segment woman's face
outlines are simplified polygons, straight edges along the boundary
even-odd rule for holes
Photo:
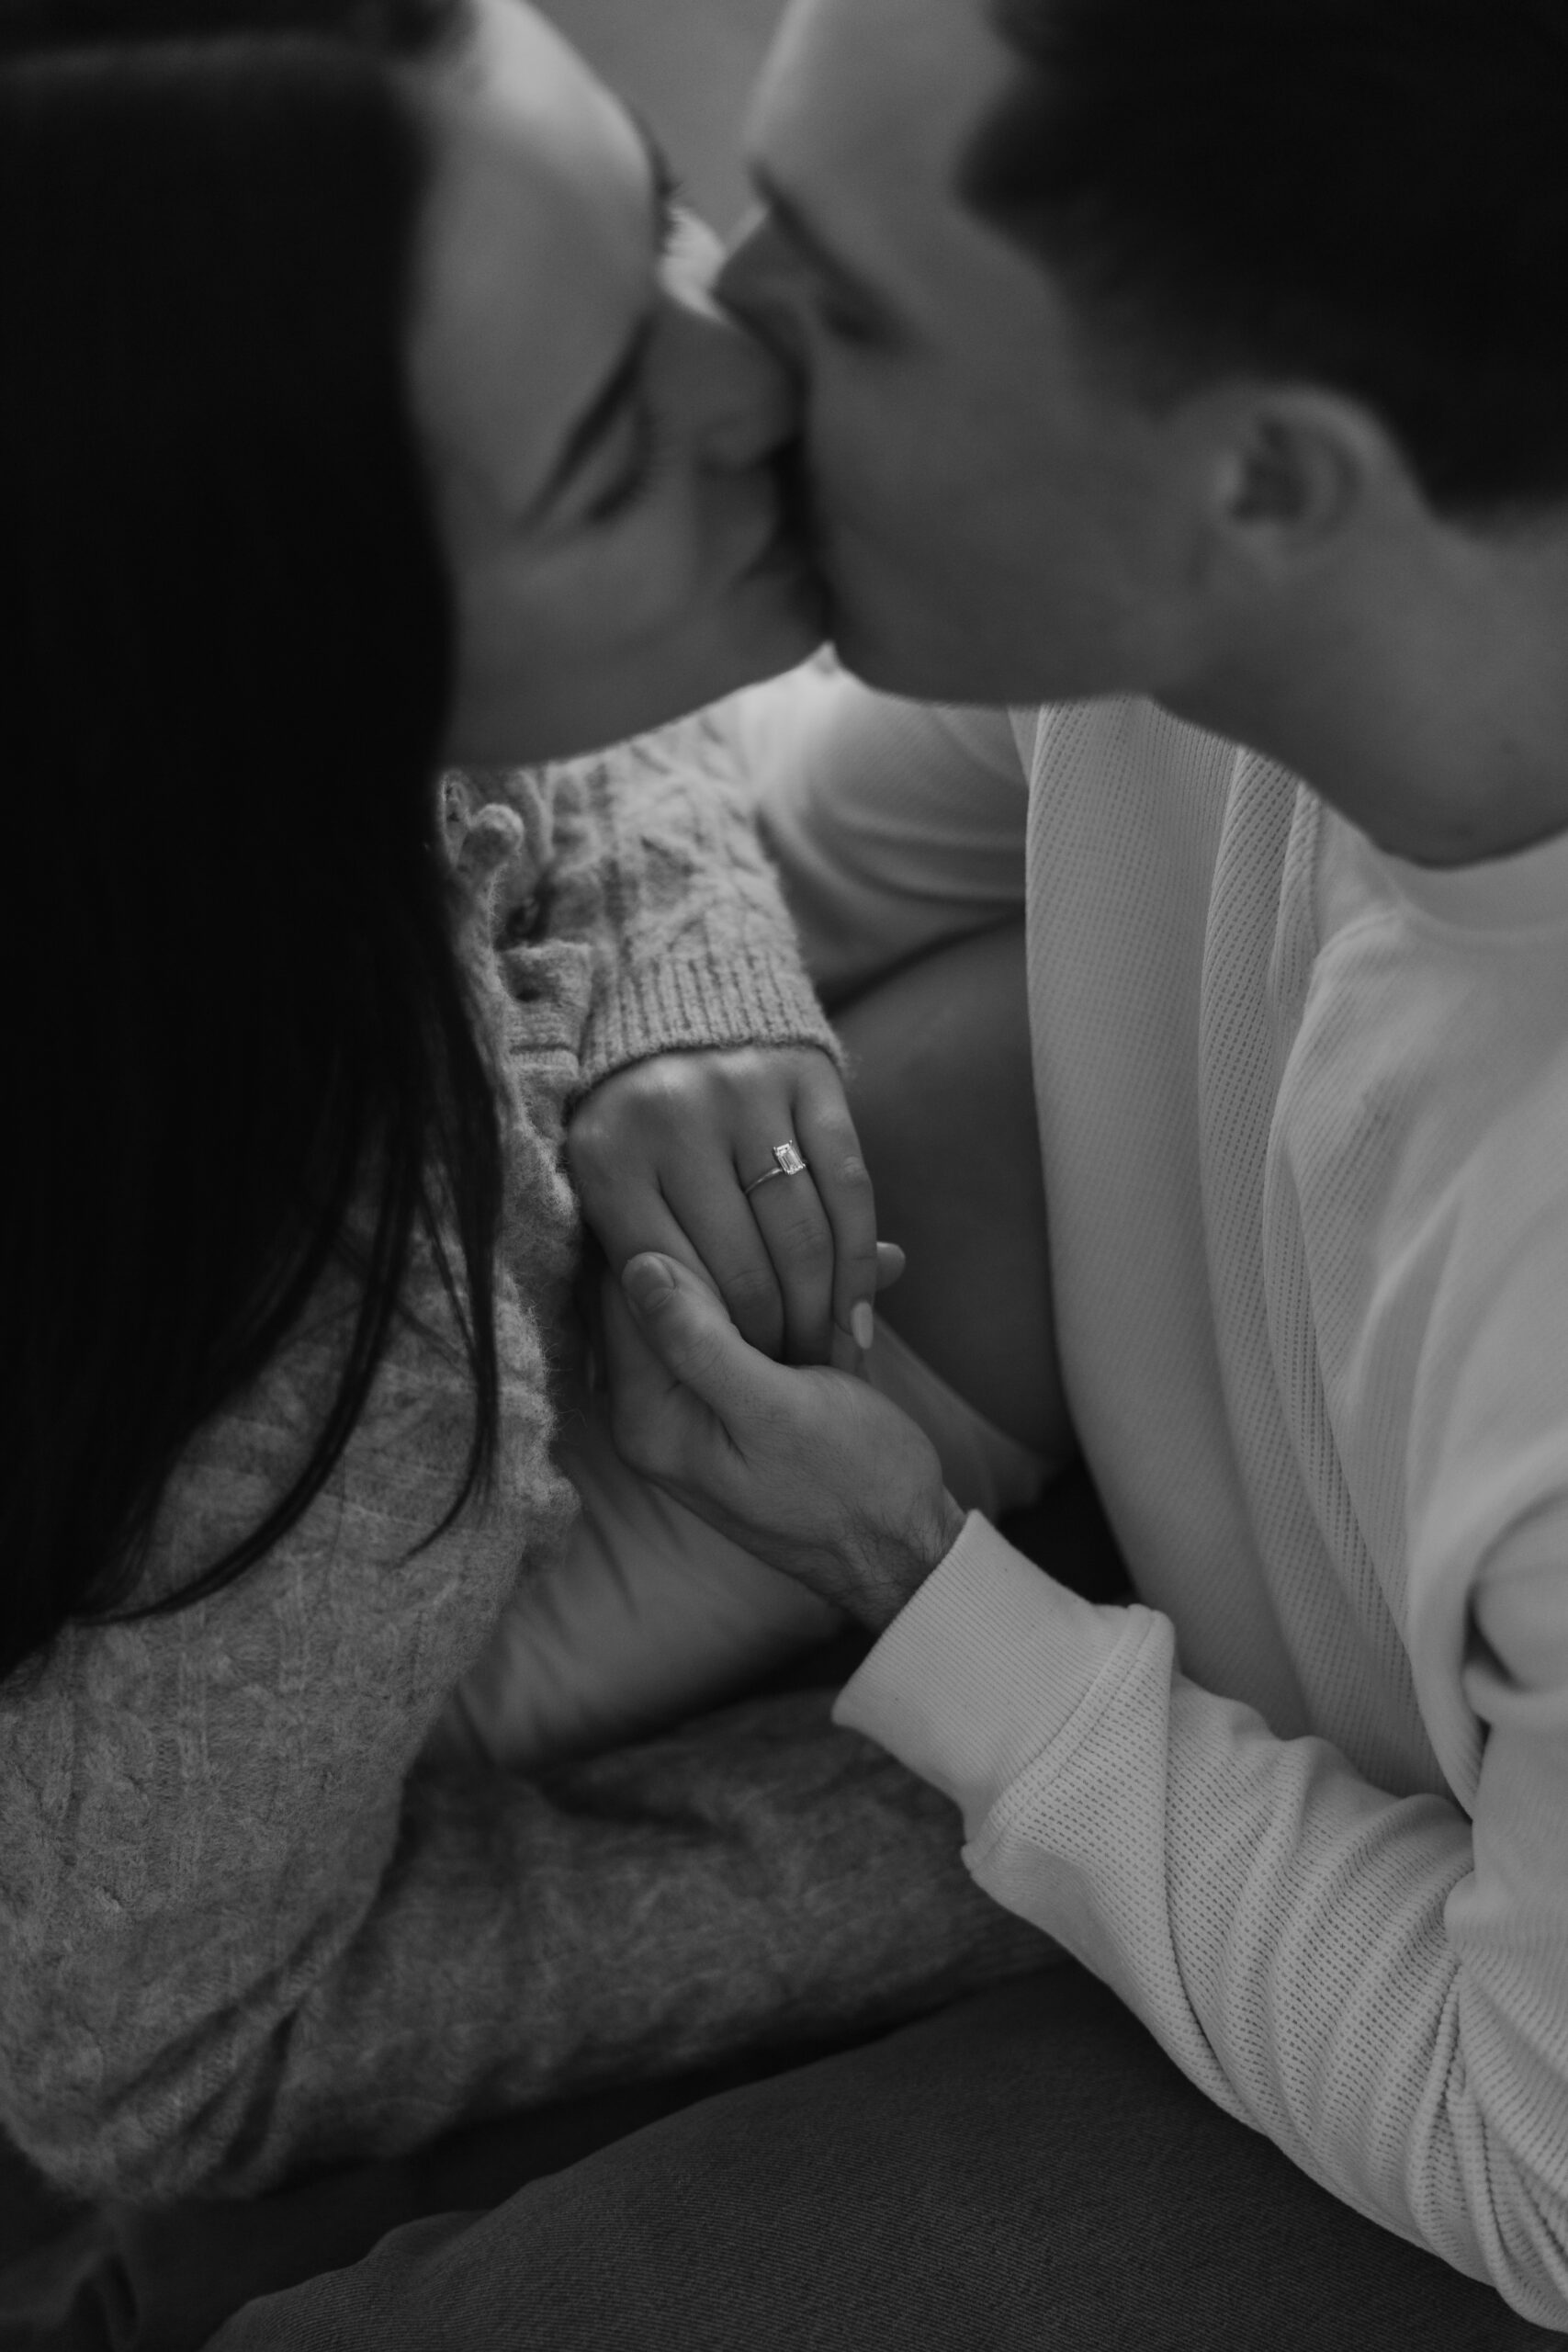
[[[436,164],[421,241],[410,372],[456,598],[458,680],[446,751],[456,763],[520,763],[588,749],[639,731],[804,658],[822,637],[817,591],[782,526],[779,459],[796,434],[794,394],[778,365],[708,300],[705,260],[672,220],[661,172],[641,130],[548,25],[521,0],[476,0],[474,36],[415,85],[434,125]]]

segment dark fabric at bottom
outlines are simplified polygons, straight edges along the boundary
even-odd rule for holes
[[[192,2204],[156,2213],[110,2206],[86,2212],[29,2260],[20,2260],[0,2275],[0,2352],[197,2352],[222,2323],[250,2301],[359,2261],[388,2233],[414,2218],[460,2209],[485,2211],[532,2182],[688,2105],[846,2046],[843,2041],[750,2055],[724,2066],[667,2082],[624,2087],[462,2130],[407,2156],[321,2173],[269,2196],[245,2202]]]
[[[352,2167],[245,2205],[193,2207],[158,2216],[51,2211],[38,2184],[16,2176],[57,2234],[29,2257],[28,2214],[0,2215],[0,2352],[196,2352],[220,2329],[211,2352],[1560,2352],[1568,2338],[1517,2320],[1495,2294],[1352,2213],[1190,2086],[1120,2004],[1080,1969],[1063,1965],[850,2048],[748,2056],[703,2076],[614,2091],[457,2133],[409,2158]],[[1013,1539],[1094,1598],[1116,1597],[1122,1573],[1091,1487],[1070,1473]],[[841,1680],[865,1645],[859,1637],[773,1676],[762,1688]],[[12,2184],[0,2151],[0,2201]]]
[[[1565,2339],[1513,2316],[1495,2294],[1351,2212],[1190,2086],[1113,1996],[1075,1966],[1049,1969],[852,2050],[705,2097],[649,2120],[636,2106],[692,2097],[689,2085],[624,2095],[458,2136],[405,2166],[375,2166],[246,2209],[127,2223],[117,2250],[118,2306],[100,2290],[78,2302],[70,2352],[186,2352],[198,2277],[207,2293],[226,2275],[230,2309],[312,2261],[327,2274],[254,2301],[216,2335],[210,2352],[1548,2352]]]

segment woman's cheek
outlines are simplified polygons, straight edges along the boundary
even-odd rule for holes
[[[619,593],[622,612],[642,630],[663,622],[674,628],[701,594],[712,565],[693,501],[669,502],[649,514],[631,536],[622,559]]]
[[[623,529],[611,544],[608,536],[581,543],[559,557],[536,581],[528,641],[558,651],[570,667],[645,632],[650,617],[669,596],[667,568],[638,533]]]

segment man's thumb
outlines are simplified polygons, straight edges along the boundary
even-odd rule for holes
[[[737,1367],[725,1364],[732,1344],[744,1352],[745,1345],[728,1318],[724,1307],[687,1269],[662,1254],[646,1251],[629,1260],[621,1275],[623,1292],[647,1344],[669,1372],[709,1403],[717,1405],[723,1394],[734,1395]]]

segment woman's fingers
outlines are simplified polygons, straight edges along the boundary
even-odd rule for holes
[[[686,1238],[686,1249],[678,1255],[688,1264],[694,1251],[726,1306],[736,1328],[750,1345],[776,1360],[786,1348],[786,1313],[784,1294],[768,1239],[742,1190],[728,1154],[701,1169],[692,1164],[672,1172],[665,1188],[669,1207]],[[638,1249],[660,1245],[637,1243]]]
[[[879,1283],[874,1193],[837,1073],[826,1062],[804,1075],[797,1091],[796,1115],[802,1144],[831,1234],[830,1314],[833,1324],[862,1351],[873,1343],[873,1303]]]
[[[870,1338],[871,1306],[879,1278],[872,1192],[837,1069],[819,1047],[728,1049],[655,1057],[602,1082],[574,1116],[568,1142],[586,1215],[616,1268],[638,1250],[659,1250],[707,1275],[744,1339],[765,1354],[800,1363],[832,1363],[850,1370]],[[808,1164],[793,1173],[796,1155]]]
[[[774,1176],[747,1195],[755,1228],[765,1246],[782,1310],[784,1359],[794,1363],[828,1363],[832,1343],[835,1272],[835,1237],[811,1167],[805,1173]]]
[[[711,1291],[719,1289],[713,1270],[682,1218],[661,1193],[643,1183],[620,1190],[590,1221],[607,1259],[617,1271],[629,1256],[642,1250],[661,1252],[686,1267]]]
[[[797,1057],[782,1133],[757,1138],[738,1156],[738,1173],[773,1270],[783,1307],[784,1359],[795,1363],[835,1363],[845,1368],[873,1339],[872,1304],[879,1280],[874,1193],[837,1072],[825,1057],[813,1053]],[[785,1146],[807,1164],[804,1170],[787,1173]]]

